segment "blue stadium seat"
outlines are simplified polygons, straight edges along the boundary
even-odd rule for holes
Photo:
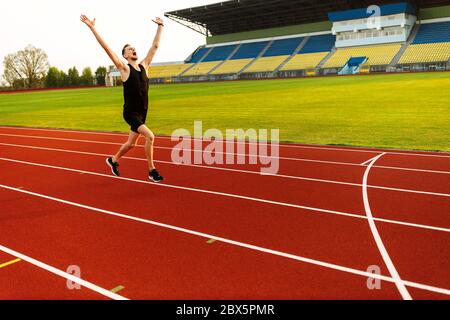
[[[300,52],[302,54],[313,53],[322,52],[326,52],[331,51],[334,46],[336,41],[336,37],[331,34],[326,35],[312,36],[305,45]]]
[[[263,56],[266,57],[280,56],[291,55],[300,44],[303,40],[305,38],[299,37],[301,38],[295,38],[279,40],[274,41],[270,48],[267,51]]]
[[[202,57],[209,51],[209,48],[201,48],[197,50],[193,53],[191,59],[187,60],[186,63],[195,63],[199,62]]]
[[[221,61],[226,60],[235,49],[237,45],[225,45],[227,46],[222,46],[214,47],[214,48],[203,61],[204,62]]]
[[[421,25],[418,33],[413,43],[414,44],[438,43],[443,42],[450,42],[450,22],[440,22],[442,23],[437,23],[423,24]]]
[[[268,44],[269,42],[270,41],[265,41],[263,42],[258,42],[242,44],[242,45],[237,52],[232,56],[231,60],[256,58]]]

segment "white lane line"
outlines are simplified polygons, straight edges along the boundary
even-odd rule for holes
[[[177,164],[167,161],[155,160],[156,163],[162,163],[177,166],[185,166],[211,170],[235,172],[263,176],[269,176],[290,179],[307,181],[342,185],[359,187],[363,184],[331,180],[293,176],[277,174],[269,174],[261,175],[261,173],[256,171],[243,170],[220,167],[201,165]],[[49,148],[26,145],[21,145],[4,143],[0,143],[0,145],[14,147],[59,152],[106,157],[110,156],[109,154],[105,154],[63,149]],[[369,188],[373,188],[392,191],[427,195],[445,197],[450,197],[450,194],[433,192],[410,189],[397,188],[372,185],[368,185]],[[148,162],[146,158],[128,157],[127,156],[122,158],[124,159]]]
[[[417,156],[445,158],[450,157],[449,152],[441,152],[444,154],[435,154],[430,151],[421,151],[424,153],[416,153],[413,151],[406,151],[399,149],[375,149],[371,150],[355,147],[350,147],[346,148],[340,147],[334,147],[326,145],[316,145],[280,143],[280,147],[306,149],[311,149],[335,151],[360,152],[361,153],[375,153],[384,152],[388,154],[403,155]],[[94,131],[84,131],[61,129],[35,128],[29,127],[0,126],[0,129],[9,129],[37,131],[52,132],[76,133],[85,134],[127,137],[127,133],[100,132]],[[188,137],[183,137],[194,141],[198,141],[203,139]],[[172,138],[168,136],[157,136],[157,138],[168,139]],[[240,143],[250,144],[248,141],[237,141]],[[261,142],[264,144],[262,145],[267,145],[268,143]],[[226,142],[228,140],[222,140]]]
[[[417,172],[430,173],[441,174],[445,174],[450,175],[450,171],[433,170],[423,169],[405,168],[401,167],[383,166],[382,166],[377,165],[372,167],[378,169],[395,170],[406,171]]]
[[[371,273],[364,271],[343,266],[314,259],[304,257],[266,248],[237,241],[209,234],[150,220],[127,215],[86,205],[57,198],[29,191],[21,190],[15,188],[0,184],[0,188],[18,192],[49,200],[84,209],[99,213],[143,223],[160,227],[188,234],[211,240],[211,239],[232,245],[245,248],[256,251],[267,253],[273,255],[287,258],[298,261],[323,267],[369,278],[373,278],[383,280],[388,282],[395,283],[395,280],[390,277]],[[448,289],[431,286],[410,281],[406,282],[408,286],[419,288],[429,291],[447,295],[450,295],[450,290]]]
[[[260,176],[268,176],[300,180],[329,183],[336,184],[354,186],[360,187],[362,184],[339,181],[320,179],[297,176],[284,175],[280,174],[262,174],[258,171],[254,171],[238,169],[234,169],[225,167],[211,166],[206,165],[184,164],[180,164],[168,161],[159,160],[155,160],[154,162],[167,164],[177,166],[183,166],[222,171],[237,172],[241,173],[252,174]],[[0,145],[13,147],[34,149],[39,150],[43,150],[68,153],[108,157],[112,155],[106,154],[89,152],[66,149],[52,148],[18,144],[0,143]],[[125,156],[123,159],[142,161],[147,162],[147,158],[142,158]]]
[[[366,161],[360,164],[363,166],[368,166],[374,159],[378,159],[379,157],[379,155],[375,156]],[[381,154],[385,154],[387,153],[383,153]]]
[[[398,289],[404,300],[412,300],[412,298],[408,291],[392,261],[388,253],[379,233],[376,225],[374,219],[370,206],[368,195],[368,187],[367,189],[368,178],[370,171],[375,162],[385,155],[385,152],[372,159],[367,168],[364,175],[363,180],[363,186],[362,188],[364,205],[370,228],[373,236],[378,248],[389,271],[391,276],[394,280],[395,284]]]
[[[59,129],[39,128],[27,127],[5,126],[0,126],[0,129],[10,129],[28,131],[26,130],[35,131],[52,132],[71,133],[90,134],[95,135],[114,136],[127,137],[129,133],[120,133],[96,131],[85,131],[65,129]]]
[[[29,263],[37,267],[45,270],[56,275],[78,284],[93,291],[105,296],[114,300],[128,300],[128,299],[120,295],[113,293],[110,291],[78,277],[74,276],[54,267],[49,265],[4,246],[0,244],[0,251],[4,252]],[[9,188],[12,190],[24,193],[29,193],[19,189],[13,188]],[[3,186],[0,185],[0,187],[5,187]]]
[[[433,192],[423,191],[410,189],[396,188],[387,187],[381,186],[372,185],[368,185],[368,188],[375,189],[385,190],[390,191],[401,192],[418,194],[434,196],[445,197],[450,197],[450,194]]]
[[[35,139],[57,140],[62,141],[78,142],[91,143],[112,145],[116,145],[120,146],[124,143],[106,142],[102,142],[90,140],[79,139],[61,138],[42,136],[24,135],[6,134],[0,133],[0,136],[19,137]],[[257,155],[251,155],[239,153],[217,152],[215,154],[231,155],[238,156],[245,156],[251,158],[256,158],[261,156]],[[280,157],[264,156],[264,158],[268,158],[284,160],[297,161],[302,161],[296,158],[284,157]],[[169,147],[154,146],[155,149],[168,150],[182,150],[177,148]],[[184,151],[197,152],[203,152],[203,150],[188,149],[184,149]],[[144,145],[138,145],[135,147],[144,148]]]
[[[61,138],[41,136],[16,135],[14,134],[1,134],[0,132],[0,136],[4,136],[24,138],[29,138],[60,141],[77,142],[92,144],[97,144],[110,145],[121,146],[123,143],[107,142],[92,140]],[[299,158],[294,158],[274,157],[274,159],[287,160],[316,163],[336,165],[340,165],[362,167],[366,167],[358,163],[344,162],[333,161],[319,160]],[[418,172],[430,173],[443,174],[449,174],[450,176],[450,171],[431,170],[400,167],[386,166],[374,166],[374,168],[393,170],[407,171]],[[173,148],[163,147],[154,147],[160,149],[173,150]],[[142,145],[138,145],[138,147],[143,147]],[[241,154],[233,154],[236,155],[243,155]]]
[[[146,184],[155,187],[168,188],[188,191],[214,195],[233,198],[267,204],[293,208],[305,210],[307,211],[318,212],[366,220],[366,216],[362,214],[356,214],[343,212],[332,210],[310,207],[287,203],[251,197],[221,192],[199,189],[179,186],[166,184],[157,184],[147,181],[110,175],[87,171],[63,167],[54,166],[24,161],[5,158],[0,158],[0,161],[4,161],[46,168],[78,173],[83,173],[89,175],[102,177],[111,179],[115,179],[137,183]],[[374,218],[374,220],[387,223],[417,228],[419,228],[450,233],[450,229],[446,228],[426,225],[405,222],[403,221],[393,220],[378,218]]]

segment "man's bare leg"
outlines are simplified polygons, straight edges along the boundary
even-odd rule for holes
[[[154,182],[159,183],[157,182],[162,182],[164,179],[159,173],[156,169],[154,164],[153,157],[153,152],[155,137],[153,133],[147,126],[143,125],[138,128],[138,132],[145,138],[145,151],[148,162],[149,174],[149,179]]]
[[[112,157],[112,160],[116,163],[118,163],[123,156],[136,146],[138,140],[140,136],[140,134],[133,131],[130,131],[128,139],[126,143],[122,145],[120,149],[117,154]]]
[[[121,146],[121,147],[117,154],[112,157],[106,159],[106,163],[108,164],[111,169],[112,173],[116,176],[120,176],[119,167],[119,162],[122,157],[133,148],[135,147],[140,136],[140,134],[132,131],[131,130],[127,141],[127,142]]]
[[[160,182],[164,180],[164,179],[159,173],[156,169],[154,164],[153,157],[153,149],[154,145],[155,137],[151,130],[147,127],[147,126],[143,125],[138,128],[138,132],[145,138],[145,151],[148,162],[149,172],[149,179],[154,182]]]
[[[154,170],[155,168],[154,162],[153,159],[153,152],[155,137],[153,133],[146,125],[143,125],[138,128],[138,132],[145,138],[145,152],[148,162],[148,166],[150,171]]]

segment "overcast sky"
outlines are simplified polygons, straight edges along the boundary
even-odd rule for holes
[[[157,27],[150,21],[153,17],[158,16],[163,17],[164,12],[219,2],[221,0],[164,0],[160,1],[150,0],[9,0],[1,1],[0,38],[0,78],[3,73],[3,60],[5,55],[20,50],[30,44],[42,49],[48,54],[50,64],[66,71],[74,65],[80,70],[87,65],[94,69],[100,65],[106,66],[112,64],[98,44],[90,31],[79,19],[80,14],[84,13],[90,18],[97,18],[96,25],[97,29],[109,45],[118,54],[125,43],[129,43],[135,46],[140,57],[143,58],[151,45]],[[165,28],[160,49],[153,62],[182,61],[195,49],[206,42],[204,36],[165,18]]]

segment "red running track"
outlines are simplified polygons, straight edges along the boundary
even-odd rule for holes
[[[160,186],[146,181],[146,164],[141,146],[131,151],[121,163],[122,178],[112,177],[104,162],[105,156],[114,153],[126,139],[124,134],[0,127],[0,299],[332,299],[450,299],[450,154],[298,145],[280,145],[280,174],[272,176],[260,176],[258,165],[176,165],[171,162],[171,152],[176,143],[164,136],[157,139],[156,156],[159,168],[168,179]],[[69,266],[79,266],[82,280],[71,278]],[[369,290],[367,282],[381,281],[381,289]],[[69,290],[67,284],[78,280],[82,289]],[[377,266],[381,273],[374,276],[366,270],[371,266]]]

